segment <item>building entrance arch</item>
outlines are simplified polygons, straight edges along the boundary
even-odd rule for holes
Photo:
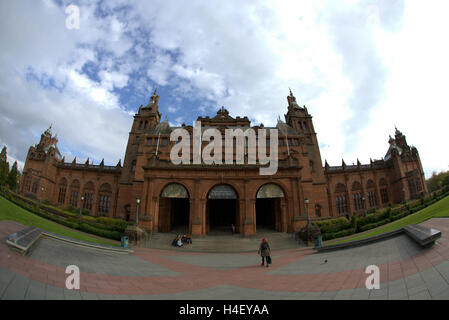
[[[177,183],[173,183],[165,186],[160,195],[159,208],[158,231],[161,232],[169,232],[174,230],[179,233],[185,234],[189,234],[190,213],[189,196],[187,189],[182,185]]]
[[[279,186],[275,184],[270,183],[264,185],[260,187],[256,195],[256,228],[272,229],[278,231],[282,231],[282,218],[281,203],[284,198],[284,192]]]
[[[216,233],[231,233],[231,227],[233,224],[236,228],[236,231],[239,232],[240,227],[238,222],[239,220],[238,195],[234,188],[225,184],[220,184],[213,187],[209,192],[207,197],[206,214],[206,225],[207,233],[213,232]]]

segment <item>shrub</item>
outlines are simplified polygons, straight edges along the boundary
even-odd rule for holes
[[[358,219],[356,214],[354,214],[351,218],[350,224],[351,228],[357,231],[358,225]]]
[[[386,224],[390,222],[390,220],[389,218],[373,223],[364,225],[364,226],[359,228],[359,231],[362,232],[379,227],[380,226]]]
[[[322,235],[324,241],[325,240],[329,240],[342,237],[348,236],[354,234],[356,230],[354,228],[351,228],[337,232],[331,233],[326,233]]]
[[[349,221],[345,218],[343,217],[339,217],[339,218],[313,222],[313,224],[319,227],[322,234],[329,233],[333,233],[341,231],[346,229],[350,227],[351,225]]]

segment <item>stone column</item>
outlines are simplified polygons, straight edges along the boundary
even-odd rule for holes
[[[285,200],[285,198],[281,198],[280,202],[281,212],[281,232],[287,232],[287,204]]]
[[[195,199],[190,199],[190,213],[191,221],[190,226],[191,234],[194,235],[204,235],[203,230],[203,224],[204,224],[203,220],[201,216],[201,208],[200,210],[201,205],[199,200],[194,198]]]
[[[237,221],[236,230],[236,232],[241,233],[243,233],[244,227],[244,223],[246,215],[246,211],[245,199],[239,199],[239,221]]]

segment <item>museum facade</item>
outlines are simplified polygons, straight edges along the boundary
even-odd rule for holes
[[[382,160],[371,160],[369,164],[361,164],[329,166],[326,160],[323,168],[317,137],[310,114],[305,106],[299,106],[291,91],[287,98],[288,106],[284,121],[278,119],[276,127],[252,126],[247,117],[231,117],[226,109],[221,108],[214,117],[199,117],[202,131],[212,127],[224,133],[226,129],[253,130],[259,134],[265,129],[268,144],[271,130],[277,130],[277,172],[271,175],[260,175],[260,169],[263,165],[249,161],[256,151],[244,140],[243,146],[244,152],[243,161],[237,161],[237,141],[230,156],[233,162],[206,164],[202,161],[175,165],[170,158],[171,149],[180,141],[171,141],[170,136],[175,129],[184,129],[193,137],[195,128],[191,126],[171,127],[167,120],[162,121],[158,108],[159,97],[155,91],[147,106],[141,106],[135,115],[129,136],[123,163],[119,162],[116,166],[106,166],[103,161],[97,165],[89,163],[65,162],[57,147],[58,139],[52,135],[51,127],[42,134],[39,144],[30,146],[21,179],[20,193],[28,197],[49,202],[60,207],[82,208],[89,211],[91,215],[102,215],[138,221],[139,226],[148,231],[165,232],[181,227],[193,235],[206,235],[214,229],[227,228],[234,224],[237,232],[243,235],[255,235],[260,227],[283,232],[294,232],[307,224],[307,220],[362,214],[371,208],[379,208],[423,196],[428,193],[420,158],[417,149],[408,145],[405,137],[397,128],[393,139],[390,135],[388,152]],[[208,145],[203,140],[200,144],[200,151]],[[190,152],[193,160],[195,151],[192,145]],[[223,159],[229,155],[223,150]]]

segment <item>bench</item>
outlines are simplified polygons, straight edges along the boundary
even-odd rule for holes
[[[379,235],[364,239],[347,242],[338,244],[330,245],[319,247],[314,247],[313,249],[319,252],[323,252],[336,250],[359,246],[387,239],[404,233],[408,236],[413,240],[423,247],[430,247],[434,244],[437,239],[441,237],[441,231],[423,226],[419,225],[410,225],[405,227]]]
[[[35,227],[29,227],[22,230],[12,234],[7,237],[6,241],[10,248],[18,252],[23,255],[26,255],[37,242],[40,237],[42,232],[39,228]]]
[[[429,228],[419,225],[410,225],[403,228],[404,232],[411,238],[416,242],[423,247],[429,247],[433,245],[437,239],[441,237],[441,231],[435,229]]]

